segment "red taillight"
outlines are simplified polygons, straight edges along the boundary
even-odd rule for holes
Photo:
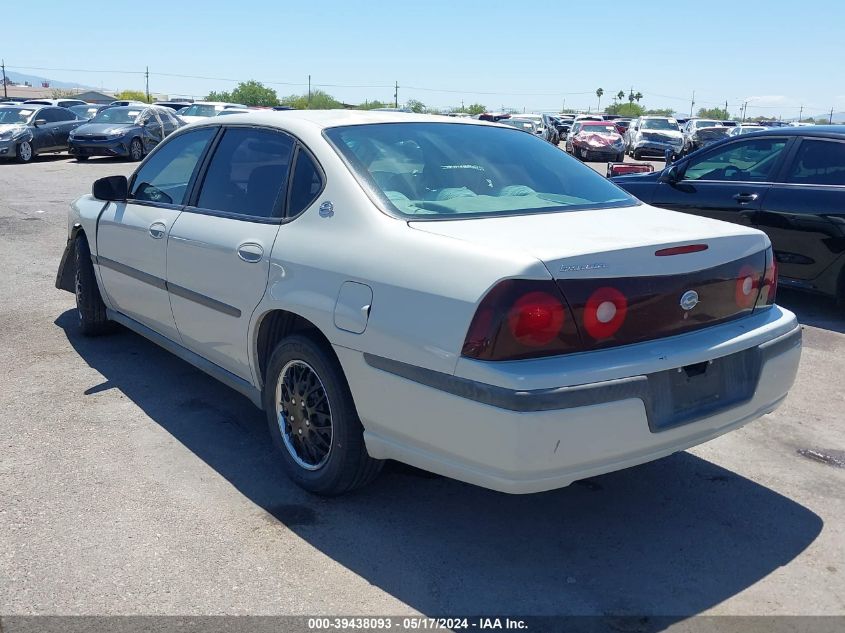
[[[775,301],[776,295],[778,275],[777,272],[777,264],[771,245],[766,252],[765,272],[763,278],[759,294],[756,303],[756,307],[763,307],[773,305]]]
[[[683,254],[699,252],[707,250],[710,247],[706,244],[692,244],[690,245],[672,247],[661,249],[655,252],[655,256],[671,256]]]
[[[565,299],[554,281],[506,280],[498,284],[488,292],[477,309],[468,331],[462,350],[464,356],[484,360],[509,360],[560,354],[580,350],[580,339]]]
[[[564,322],[565,314],[565,309],[561,299],[546,292],[534,291],[521,296],[514,304],[507,317],[510,332],[516,341],[528,347],[541,347],[551,342],[560,332]]]
[[[601,287],[591,294],[585,305],[583,313],[583,322],[585,330],[593,339],[600,340],[613,336],[623,324],[626,316],[628,303],[624,295],[617,289],[610,287]]]
[[[735,284],[735,299],[738,306],[743,309],[749,309],[753,307],[758,296],[758,290],[760,283],[760,276],[759,269],[755,271],[749,264],[741,268],[738,274]]]

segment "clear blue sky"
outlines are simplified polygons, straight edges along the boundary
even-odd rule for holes
[[[149,65],[151,92],[195,96],[234,87],[234,80],[260,79],[282,95],[305,92],[308,73],[314,83],[347,103],[367,99],[393,100],[393,81],[399,81],[399,102],[414,98],[430,106],[445,107],[480,102],[492,109],[508,107],[544,110],[596,107],[595,88],[605,89],[604,104],[620,89],[642,91],[646,107],[671,107],[688,112],[693,89],[698,107],[728,103],[732,114],[748,98],[748,115],[796,116],[803,103],[805,116],[845,110],[845,3],[745,2],[706,3],[670,2],[475,2],[470,0],[368,1],[159,0],[74,2],[69,0],[3,3],[4,31],[0,52],[10,70],[109,89],[144,88],[143,69]],[[168,77],[164,73],[208,77],[204,79]]]

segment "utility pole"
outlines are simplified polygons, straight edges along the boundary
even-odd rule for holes
[[[149,69],[147,65],[145,73],[146,93],[146,98],[147,102],[150,102],[149,81]]]
[[[308,97],[307,102],[310,108],[311,100],[311,76],[309,73],[308,78]]]
[[[803,103],[800,107],[798,121],[799,122],[801,121],[803,112]]]
[[[4,98],[7,98],[7,87],[6,83],[7,83],[5,71],[5,65],[4,60],[0,60],[0,65],[2,65],[3,84]]]
[[[693,91],[692,94],[691,104],[690,113],[690,118],[692,118],[694,109],[695,101],[695,91]]]
[[[830,111],[829,120],[829,124],[832,124],[833,108],[833,106]]]
[[[398,109],[398,81],[395,82],[394,103],[394,107]]]
[[[727,119],[729,115],[728,110],[728,102],[726,99],[725,106],[725,118]]]
[[[742,110],[742,117],[741,121],[744,122],[746,117],[747,109],[747,105],[748,101],[747,100],[743,103]]]

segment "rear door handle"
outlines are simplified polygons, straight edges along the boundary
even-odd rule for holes
[[[161,239],[164,237],[166,230],[166,225],[162,222],[156,222],[149,226],[149,234],[152,238],[157,239]]]
[[[264,251],[262,246],[256,243],[243,243],[238,247],[237,254],[240,259],[248,263],[257,263],[262,260]]]
[[[738,193],[733,196],[733,199],[737,201],[741,204],[747,204],[755,201],[759,196],[755,193]]]

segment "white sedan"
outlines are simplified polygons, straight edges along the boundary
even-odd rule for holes
[[[245,110],[247,106],[240,104],[225,102],[201,101],[197,101],[178,111],[178,116],[187,123],[191,123],[203,120],[207,118],[214,117],[218,115],[225,110],[230,109],[236,109]]]
[[[714,438],[772,411],[783,401],[796,376],[802,337],[794,315],[774,304],[776,273],[769,239],[758,230],[645,206],[586,166],[538,138],[498,124],[425,115],[340,111],[290,111],[215,118],[179,130],[153,150],[129,180],[120,175],[100,180],[70,208],[68,243],[55,284],[75,294],[82,333],[104,334],[116,323],[132,329],[249,397],[265,414],[282,463],[292,479],[308,491],[331,496],[369,483],[387,458],[500,491],[523,494],[565,486],[578,479],[641,464]]]

